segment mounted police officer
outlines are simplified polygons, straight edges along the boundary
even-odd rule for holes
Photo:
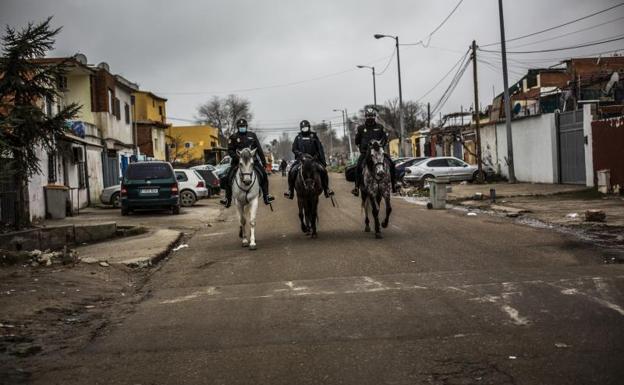
[[[362,181],[363,165],[368,149],[369,142],[375,140],[380,141],[380,143],[385,149],[388,143],[388,134],[385,130],[383,125],[376,122],[377,112],[372,106],[365,109],[365,123],[357,127],[357,132],[355,138],[355,144],[358,146],[360,153],[357,163],[355,183],[355,188],[351,191],[353,195],[358,196],[359,194],[359,187]],[[389,160],[390,168],[390,174],[392,187],[392,191],[396,193],[395,172],[395,168],[394,163],[386,151],[383,155]]]
[[[254,168],[260,178],[260,186],[265,204],[270,204],[275,198],[269,194],[268,181],[268,176],[266,172],[266,160],[260,143],[255,133],[248,131],[248,124],[246,120],[241,118],[236,121],[237,132],[231,135],[228,141],[228,153],[231,158],[230,168],[227,175],[225,184],[226,196],[219,202],[229,208],[232,200],[232,187],[231,183],[237,169],[240,160],[237,151],[245,148],[256,149],[256,158],[254,164]]]
[[[335,193],[329,187],[328,173],[325,168],[327,166],[323,146],[316,133],[312,132],[310,122],[303,119],[300,123],[300,132],[295,139],[292,146],[292,151],[297,159],[291,167],[288,177],[288,191],[284,193],[285,197],[293,200],[294,194],[294,187],[297,173],[301,165],[301,155],[306,154],[316,158],[318,169],[320,175],[323,191],[327,198]]]

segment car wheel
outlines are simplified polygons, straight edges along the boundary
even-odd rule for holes
[[[120,194],[118,193],[114,193],[111,197],[110,202],[113,208],[119,208],[120,206]]]
[[[188,190],[183,190],[180,195],[180,199],[181,205],[185,207],[189,207],[195,204],[196,200],[197,200],[195,195],[192,191]]]
[[[174,206],[172,206],[172,214],[175,215],[179,215],[180,213],[180,206],[178,205]]]
[[[479,171],[475,171],[473,174],[471,182],[475,183],[478,182],[479,178]],[[481,172],[482,178],[484,182],[486,179],[486,174],[483,172]]]
[[[123,216],[127,216],[129,213],[129,209],[127,208],[123,208],[122,206],[121,211],[121,215]]]

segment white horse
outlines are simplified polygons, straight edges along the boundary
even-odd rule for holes
[[[254,168],[254,162],[256,151],[245,148],[242,150],[236,150],[240,160],[237,171],[232,182],[232,197],[236,205],[240,224],[239,233],[239,237],[242,238],[242,246],[247,247],[251,250],[256,250],[256,244],[255,237],[256,215],[258,206],[258,202],[261,190],[260,185],[259,176]],[[249,227],[249,239],[247,230]]]

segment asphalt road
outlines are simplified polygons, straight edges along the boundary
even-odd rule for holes
[[[122,324],[110,326],[84,350],[54,365],[50,371],[37,374],[35,383],[48,384],[600,384],[621,384],[624,378],[624,265],[603,265],[603,251],[550,231],[514,224],[511,220],[484,215],[470,216],[454,211],[431,211],[398,198],[393,200],[394,212],[383,239],[377,241],[371,233],[364,233],[359,201],[348,193],[350,187],[337,175],[333,179],[340,208],[333,208],[328,200],[321,201],[319,239],[313,240],[300,233],[295,202],[277,199],[274,213],[263,207],[259,212],[256,252],[241,248],[233,209],[222,212],[221,221],[196,232],[186,248],[178,251],[153,275],[145,298]],[[271,176],[273,193],[281,196],[284,186],[281,176]]]

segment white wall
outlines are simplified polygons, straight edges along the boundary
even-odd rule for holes
[[[41,149],[37,150],[41,172],[32,176],[29,180],[28,187],[30,220],[45,219],[45,202],[43,186],[48,185],[48,154]],[[58,173],[58,166],[57,171]]]
[[[526,117],[512,121],[512,131],[514,166],[516,179],[521,182],[542,183],[558,183],[557,146],[555,114],[551,113]],[[498,169],[503,176],[508,177],[506,125],[504,121],[495,125],[486,126],[481,130],[482,146],[485,160],[485,152],[488,148],[494,162],[493,166]]]
[[[86,158],[87,162],[86,164],[89,180],[89,186],[91,202],[93,204],[98,204],[103,186],[103,182],[102,149],[98,147],[87,146],[87,151]]]
[[[133,145],[132,117],[130,115],[130,123],[126,123],[125,116],[125,103],[131,106],[131,96],[129,92],[122,88],[115,86],[115,95],[120,101],[120,120],[110,112],[96,112],[96,118],[97,124],[102,131],[104,139],[113,139],[121,142],[127,145]]]

